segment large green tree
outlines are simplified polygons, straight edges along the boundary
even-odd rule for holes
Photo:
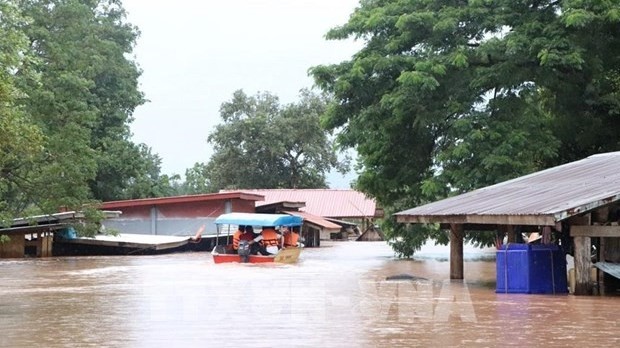
[[[25,209],[38,194],[36,190],[26,190],[20,189],[33,180],[33,173],[37,168],[37,164],[45,157],[44,144],[44,136],[39,128],[31,120],[29,116],[20,105],[20,101],[27,97],[26,92],[19,88],[17,71],[24,78],[37,79],[29,67],[33,58],[28,48],[28,40],[20,28],[27,22],[19,10],[17,1],[5,0],[0,0],[0,140],[0,217],[1,225],[6,225],[15,214]]]
[[[242,91],[235,92],[231,100],[222,104],[220,111],[223,122],[209,135],[208,140],[214,147],[215,152],[208,163],[198,163],[186,172],[186,186],[189,193],[194,193],[224,189],[275,188],[322,188],[327,187],[325,174],[334,168],[344,173],[347,169],[347,160],[340,161],[328,133],[320,127],[319,118],[325,111],[327,103],[323,96],[303,89],[299,102],[281,105],[277,97],[269,93],[260,93],[254,96],[248,96]]]
[[[0,0],[0,145],[0,219],[6,224],[15,216],[57,212],[61,206],[71,209],[85,209],[94,220],[100,217],[87,204],[103,200],[160,196],[172,194],[179,178],[160,174],[161,159],[145,145],[132,143],[129,127],[134,109],[144,101],[138,86],[140,71],[130,56],[138,32],[136,28],[125,22],[125,13],[119,0]]]
[[[354,12],[347,23],[328,32],[328,39],[354,38],[364,41],[365,46],[349,60],[335,65],[314,67],[311,72],[320,87],[334,96],[335,101],[322,123],[329,129],[342,129],[338,138],[339,144],[357,148],[362,171],[356,185],[359,189],[377,198],[389,213],[586,156],[593,153],[618,150],[620,125],[618,70],[620,66],[620,9],[617,1],[474,0],[470,1],[429,0],[364,0]],[[410,233],[409,228],[388,220],[390,231],[402,241],[397,247],[402,255],[409,256],[433,233],[432,229]],[[480,234],[467,236],[485,243]],[[434,234],[445,241],[442,234]]]
[[[138,87],[138,78],[141,72],[130,56],[139,33],[137,28],[126,22],[126,15],[120,0],[24,0],[19,3],[23,12],[31,21],[23,28],[38,59],[37,69],[40,78],[36,86],[25,80],[24,84],[30,92],[26,108],[48,136],[47,147],[53,158],[43,170],[47,172],[47,186],[69,197],[90,198],[105,200],[146,197],[159,195],[159,190],[145,190],[144,182],[150,182],[149,186],[155,187],[166,183],[170,178],[152,172],[159,169],[160,158],[131,141],[130,125],[134,109],[145,101]],[[131,187],[140,182],[141,188]]]

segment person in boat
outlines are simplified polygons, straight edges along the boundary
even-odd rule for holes
[[[259,234],[255,233],[253,227],[254,226],[248,225],[245,229],[246,233],[248,233],[252,238],[252,239],[256,238]]]
[[[295,227],[291,228],[285,227],[283,231],[283,244],[284,248],[297,247],[298,245],[299,239],[299,235],[297,231],[298,231],[299,227]]]
[[[249,242],[254,239],[253,233],[248,232],[248,228],[252,228],[249,226],[239,225],[238,229],[233,235],[233,249],[236,253],[237,252],[239,248],[239,244],[241,240],[244,240]]]
[[[253,254],[259,254],[268,256],[277,254],[280,246],[280,242],[282,237],[276,230],[274,226],[263,226],[261,233],[255,238],[249,242],[252,248]]]

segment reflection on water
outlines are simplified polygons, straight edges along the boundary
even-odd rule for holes
[[[211,347],[215,346],[248,347],[392,347],[431,346],[456,347],[537,346],[577,346],[594,343],[598,347],[619,346],[620,340],[618,318],[620,299],[616,297],[586,297],[538,295],[496,294],[494,251],[465,249],[465,281],[449,281],[448,248],[426,246],[415,260],[396,260],[388,246],[380,242],[334,242],[317,249],[305,249],[297,265],[213,264],[209,253],[188,253],[152,256],[57,258],[22,260],[0,260],[0,347],[44,346],[49,347]],[[394,275],[415,276],[415,279],[385,280]]]

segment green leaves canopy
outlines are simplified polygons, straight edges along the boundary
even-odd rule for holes
[[[217,126],[214,132],[209,135],[208,141],[213,144],[215,152],[208,164],[198,163],[186,173],[189,192],[217,191],[221,189],[280,188],[319,188],[326,187],[325,175],[332,167],[342,171],[346,171],[346,162],[339,162],[334,148],[325,131],[320,127],[319,118],[325,111],[326,103],[325,98],[303,90],[299,102],[282,106],[276,96],[268,93],[260,93],[255,96],[248,96],[242,91],[236,91],[231,101],[223,103],[219,110],[224,123]]]
[[[0,111],[2,115],[0,125],[3,137],[0,143],[0,212],[6,219],[32,213],[52,213],[62,206],[72,209],[81,209],[85,203],[95,200],[105,200],[163,195],[171,188],[171,178],[159,175],[161,160],[144,145],[137,145],[132,142],[129,127],[134,109],[145,101],[138,87],[139,69],[129,57],[138,34],[137,28],[125,22],[125,13],[119,0],[0,0]]]
[[[619,4],[615,1],[530,1],[366,0],[361,2],[346,24],[328,32],[328,39],[356,38],[365,42],[365,46],[348,61],[335,65],[314,67],[311,72],[320,88],[334,95],[335,101],[322,123],[330,129],[342,129],[338,136],[339,144],[357,148],[363,171],[357,182],[358,188],[375,197],[391,213],[444,197],[501,181],[554,165],[582,158],[592,153],[619,150],[619,89],[620,43]],[[404,237],[409,248],[400,248],[407,257],[426,240],[427,234],[406,233],[404,226],[391,222],[393,235]],[[479,233],[468,237],[487,242]]]

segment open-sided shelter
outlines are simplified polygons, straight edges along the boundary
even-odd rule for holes
[[[463,279],[463,239],[464,231],[496,230],[506,232],[509,242],[515,242],[515,228],[534,229],[555,234],[572,242],[575,266],[575,294],[590,294],[594,285],[591,281],[591,248],[593,239],[597,245],[597,265],[617,270],[620,266],[620,228],[618,224],[620,215],[620,151],[595,155],[573,162],[548,169],[449,198],[396,213],[397,221],[404,223],[439,223],[442,228],[450,230],[450,279]]]

